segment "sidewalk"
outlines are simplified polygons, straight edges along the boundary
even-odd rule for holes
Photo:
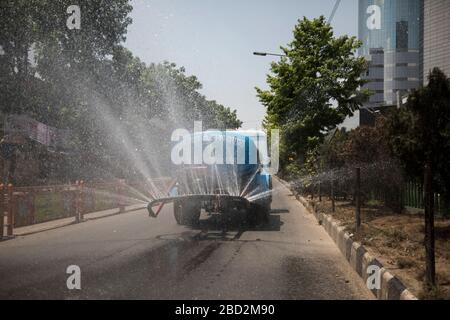
[[[14,236],[23,236],[36,233],[54,229],[70,225],[75,223],[75,217],[70,217],[68,218],[59,219],[46,222],[32,225],[16,228],[14,228]],[[84,221],[98,219],[120,214],[118,207],[111,209],[100,211],[84,214]],[[126,206],[124,213],[127,212],[139,210],[146,207],[142,204],[137,204],[135,205]]]

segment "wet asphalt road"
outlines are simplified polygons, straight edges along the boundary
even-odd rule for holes
[[[348,264],[330,238],[312,215],[308,214],[283,185],[274,180],[275,192],[269,226],[248,230],[238,223],[231,223],[227,232],[223,232],[212,219],[202,221],[201,231],[178,226],[173,218],[171,205],[165,208],[158,219],[150,219],[145,210],[128,213],[0,242],[0,299],[330,299],[371,299],[372,295]],[[78,265],[81,269],[81,290],[68,290],[66,284],[66,268],[70,265]]]

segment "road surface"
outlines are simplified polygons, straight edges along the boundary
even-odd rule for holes
[[[171,205],[164,208],[158,219],[149,218],[145,210],[127,213],[0,242],[0,299],[233,299],[372,299],[372,295],[349,265],[325,231],[280,182],[274,181],[274,196],[269,226],[248,231],[237,223],[230,224],[228,232],[221,231],[211,219],[202,220],[200,231],[177,225],[173,217]],[[69,290],[65,282],[70,275],[65,273],[68,265],[78,265],[81,271],[81,290]]]

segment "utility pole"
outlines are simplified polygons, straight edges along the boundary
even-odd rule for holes
[[[320,157],[320,169],[319,169],[320,171],[318,176],[319,178],[318,185],[319,201],[320,202],[322,202],[322,196],[321,183],[323,168],[322,164],[322,160]]]
[[[355,199],[356,211],[355,209],[356,232],[360,232],[361,222],[361,208],[360,189],[360,168],[356,168],[355,171]]]
[[[328,22],[330,25],[335,15],[337,10],[339,7],[341,0],[336,0],[336,2],[334,6],[331,14],[328,20]]]
[[[332,211],[334,214],[335,210],[335,204],[334,187],[334,175],[335,174],[331,173],[331,193],[330,191],[331,201]]]
[[[424,236],[426,266],[425,271],[425,277],[426,287],[430,290],[436,286],[435,257],[435,238],[434,215],[434,186],[433,182],[434,174],[434,165],[432,149],[426,150],[425,151],[424,175],[423,188],[423,196],[425,211],[425,238]],[[436,134],[434,125],[437,121],[433,108],[429,110],[422,110],[420,116],[422,121],[423,139],[424,144],[426,145],[432,141],[433,134]]]
[[[434,222],[434,202],[433,179],[433,172],[431,163],[428,159],[424,169],[424,180],[425,224],[425,231],[426,265],[426,283],[429,289],[430,289],[436,285],[435,278],[435,245]]]
[[[319,180],[318,186],[319,200],[320,203],[322,200],[321,186],[321,182]]]

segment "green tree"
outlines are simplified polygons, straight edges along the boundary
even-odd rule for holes
[[[92,67],[91,62],[101,59],[112,53],[113,49],[125,39],[126,30],[131,21],[128,16],[132,8],[128,0],[106,0],[98,1],[80,0],[75,3],[80,6],[82,18],[81,30],[69,30],[65,24],[69,15],[66,11],[68,7],[74,3],[68,0],[57,1],[41,0],[5,0],[0,3],[0,45],[3,53],[0,57],[0,87],[2,98],[0,106],[2,112],[28,113],[38,117],[44,109],[37,106],[43,100],[50,100],[54,92],[44,92],[40,79],[49,81],[53,80],[57,83],[61,81],[76,81],[73,70],[78,66],[88,70]],[[54,118],[47,115],[50,122]],[[50,114],[56,115],[56,110]]]
[[[434,220],[434,192],[439,191],[446,195],[450,190],[450,160],[448,156],[450,152],[450,80],[443,72],[436,68],[430,73],[428,85],[411,93],[406,106],[396,111],[388,118],[387,129],[391,138],[390,143],[393,152],[401,161],[409,175],[423,182],[425,194],[425,237],[426,259],[426,283],[428,287],[435,287]]]
[[[28,101],[32,99],[26,92],[32,90],[35,81],[33,80],[34,69],[30,62],[30,49],[38,35],[36,18],[42,7],[41,2],[34,0],[20,0],[16,1],[10,0],[0,1],[0,44],[1,48],[0,61],[0,93],[2,97],[0,104],[0,110],[3,112],[8,112],[25,109]]]
[[[323,17],[311,20],[304,18],[298,22],[293,31],[294,39],[287,47],[281,47],[286,56],[278,62],[272,63],[271,70],[272,74],[268,75],[267,79],[270,89],[266,91],[256,88],[258,96],[263,105],[267,107],[267,113],[264,124],[267,129],[275,127],[282,129],[283,134],[281,152],[281,164],[287,165],[285,160],[290,158],[303,163],[308,152],[318,146],[327,132],[334,128],[361,106],[368,93],[357,91],[363,83],[360,76],[366,67],[364,57],[355,57],[355,50],[362,44],[354,37],[334,37],[332,28]]]
[[[186,74],[185,69],[173,63],[146,64],[122,46],[131,19],[128,15],[132,9],[129,0],[80,0],[75,3],[69,0],[56,1],[44,0],[5,0],[0,3],[0,44],[1,48],[0,59],[0,112],[5,113],[24,113],[46,124],[70,131],[70,159],[63,171],[66,177],[73,177],[77,179],[100,178],[105,174],[117,177],[133,177],[139,174],[133,166],[125,149],[141,154],[149,168],[170,160],[163,157],[168,153],[171,132],[176,128],[183,127],[190,128],[195,120],[203,120],[204,128],[235,129],[241,126],[235,111],[209,100],[198,91],[203,87],[195,76]],[[66,22],[68,17],[67,8],[73,4],[79,5],[81,12],[81,29],[67,29]]]
[[[324,143],[321,149],[323,153],[322,158],[326,160],[326,167],[331,168],[340,168],[352,173],[355,167],[361,168],[362,180],[360,192],[362,192],[363,200],[367,199],[382,200],[384,204],[398,212],[402,212],[401,193],[404,185],[403,172],[397,160],[392,155],[389,149],[388,140],[385,129],[386,123],[386,119],[382,116],[380,116],[373,127],[367,126],[361,126],[345,134],[336,133],[330,144]],[[347,186],[340,186],[344,189],[347,188],[348,192],[351,192],[348,183]],[[349,176],[349,182],[352,180]]]

